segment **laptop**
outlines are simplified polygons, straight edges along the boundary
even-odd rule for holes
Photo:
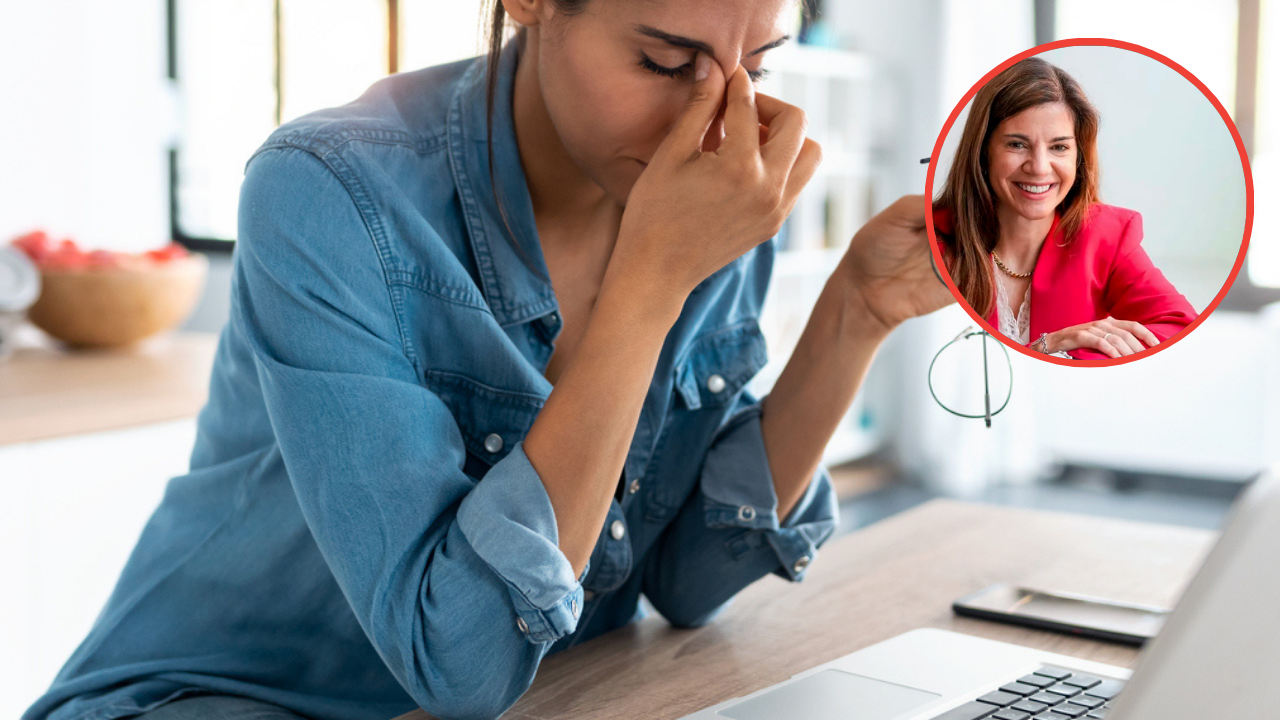
[[[938,629],[911,631],[808,670],[771,687],[709,707],[681,720],[1156,720],[1280,719],[1280,466],[1256,479],[1236,502],[1225,529],[1156,638],[1149,642],[1132,670]]]

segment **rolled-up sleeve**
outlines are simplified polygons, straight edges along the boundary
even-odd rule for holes
[[[259,152],[249,164],[241,193],[240,232],[233,262],[231,331],[240,334],[251,350],[267,410],[288,477],[315,542],[374,648],[410,696],[429,713],[448,718],[493,717],[505,711],[527,690],[550,643],[575,629],[582,604],[582,583],[559,548],[556,519],[542,483],[519,442],[478,482],[464,473],[465,449],[460,429],[443,401],[420,383],[421,372],[409,352],[384,264],[388,260],[376,214],[363,212],[357,199],[368,195],[337,158],[326,161],[302,149],[276,148]]]
[[[768,573],[792,581],[800,581],[818,553],[818,548],[833,534],[838,522],[838,508],[830,474],[820,464],[802,497],[785,520],[777,518],[777,498],[765,448],[761,424],[761,403],[744,389],[709,447],[699,473],[697,488],[665,532],[657,550],[646,557],[644,590],[656,609],[676,626],[693,627],[707,623],[724,610],[737,592]]]

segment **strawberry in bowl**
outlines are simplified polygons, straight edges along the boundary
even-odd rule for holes
[[[208,263],[203,255],[193,254],[177,243],[141,253],[129,253],[102,249],[86,250],[70,238],[55,242],[46,232],[38,230],[13,239],[10,244],[30,258],[41,273],[41,294],[28,311],[30,321],[50,335],[72,346],[101,347],[127,345],[178,325],[189,315],[203,290]]]

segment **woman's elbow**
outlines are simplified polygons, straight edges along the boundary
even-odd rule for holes
[[[444,720],[491,720],[499,717],[510,709],[525,693],[532,681],[533,674],[499,675],[480,667],[472,669],[460,668],[446,674],[437,673],[432,681],[419,688],[417,703],[432,716]]]
[[[655,609],[673,627],[681,629],[691,629],[703,627],[718,618],[732,603],[732,597],[718,605],[708,608],[705,603],[699,603],[695,600],[683,599],[675,599],[661,596],[657,598],[649,598]]]

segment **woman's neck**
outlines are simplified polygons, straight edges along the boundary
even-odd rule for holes
[[[600,214],[606,204],[615,204],[602,188],[586,175],[567,152],[548,114],[538,79],[538,34],[536,26],[526,29],[515,77],[511,109],[515,134],[521,162],[536,218],[557,223],[566,222],[571,224]]]
[[[999,237],[994,248],[1004,264],[1016,272],[1030,272],[1035,265],[1037,258],[1054,222],[1054,214],[1038,219],[1028,219],[1012,211],[1005,211],[998,208]]]

